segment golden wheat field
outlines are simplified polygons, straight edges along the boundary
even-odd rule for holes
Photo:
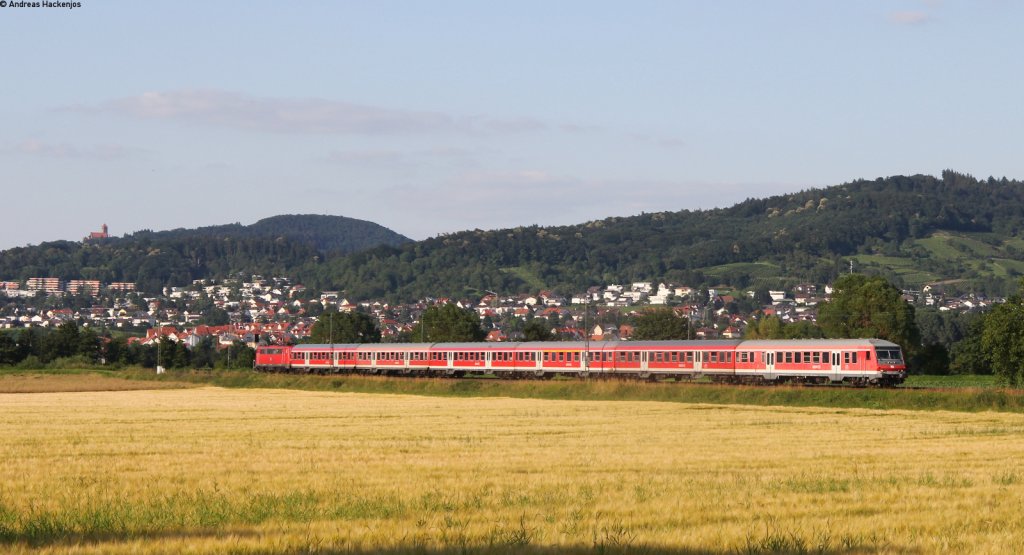
[[[1024,548],[1024,415],[988,413],[910,412],[486,398],[447,398],[291,391],[202,388],[175,390],[0,394],[0,551],[99,553],[175,552],[510,553],[947,553],[1020,553]]]

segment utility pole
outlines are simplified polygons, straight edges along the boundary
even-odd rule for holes
[[[584,377],[589,378],[590,346],[590,332],[588,323],[589,307],[589,291],[586,291],[584,298],[585,303],[584,318],[584,338],[585,346],[583,363],[584,361]]]

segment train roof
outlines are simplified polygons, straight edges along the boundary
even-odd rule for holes
[[[843,348],[862,347],[869,345],[876,347],[899,348],[898,344],[885,340],[870,338],[863,339],[805,339],[783,340],[755,340],[743,341],[739,348],[744,349],[781,348],[801,349],[818,347],[823,348]]]

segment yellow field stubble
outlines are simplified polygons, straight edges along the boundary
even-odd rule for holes
[[[552,401],[496,398],[476,399],[205,388],[185,390],[0,395],[0,549],[71,552],[270,551],[495,552],[620,551],[743,553],[803,551],[830,553],[907,552],[1024,552],[1024,415],[720,406],[643,402]]]

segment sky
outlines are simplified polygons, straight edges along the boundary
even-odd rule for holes
[[[111,234],[258,221],[279,214],[332,214],[372,221],[417,240],[465,229],[572,224],[614,216],[728,206],[752,198],[893,175],[936,174],[947,168],[981,177],[1024,178],[1024,70],[1024,2],[1007,0],[805,1],[437,1],[151,2],[79,0],[76,7],[18,7],[19,0],[0,0],[0,195],[0,250],[58,239],[78,240],[108,223]]]

